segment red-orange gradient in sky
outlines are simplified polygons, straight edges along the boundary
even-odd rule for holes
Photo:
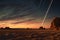
[[[0,21],[0,27],[4,27],[2,28],[6,27],[15,28],[39,28],[40,27],[42,22],[34,21],[28,21],[20,23],[13,23],[17,21],[13,20],[9,20],[7,21]],[[43,27],[48,28],[49,28],[50,24],[49,22],[45,22],[43,26]]]

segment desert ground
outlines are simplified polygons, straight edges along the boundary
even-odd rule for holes
[[[0,30],[0,40],[60,40],[60,30],[52,30],[44,29],[46,30],[33,29],[17,29],[19,30],[15,29],[10,29],[12,30],[3,29],[5,30]]]

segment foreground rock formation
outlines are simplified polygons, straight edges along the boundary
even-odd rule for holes
[[[51,23],[51,27],[49,28],[54,29],[60,29],[60,17],[55,17]]]

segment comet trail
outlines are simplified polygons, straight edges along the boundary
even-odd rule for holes
[[[45,15],[42,22],[41,26],[43,26],[46,18],[50,9],[51,6],[53,2],[53,0],[51,0],[51,3],[49,5]]]

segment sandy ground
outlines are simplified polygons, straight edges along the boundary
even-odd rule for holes
[[[0,40],[60,40],[60,30],[0,30]]]

